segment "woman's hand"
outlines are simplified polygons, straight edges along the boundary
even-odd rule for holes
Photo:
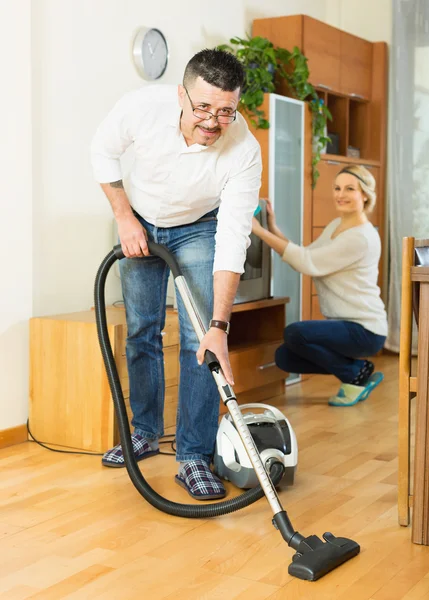
[[[274,210],[272,204],[270,200],[266,199],[267,220],[268,224],[268,228],[270,232],[275,233],[277,233],[276,232],[278,228],[277,227],[275,215]]]
[[[257,218],[253,217],[252,220],[252,233],[259,237],[260,237],[260,232],[264,230],[264,229]]]

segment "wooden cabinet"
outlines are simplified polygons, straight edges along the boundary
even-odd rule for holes
[[[333,116],[332,122],[328,122],[328,133],[335,133],[339,135],[339,155],[346,156],[348,145],[360,149],[360,159],[385,162],[386,132],[387,68],[387,45],[383,42],[373,43],[305,15],[295,15],[288,17],[276,17],[253,20],[252,35],[266,37],[275,45],[291,50],[297,45],[308,59],[309,81],[318,89],[319,95],[327,105]],[[281,81],[277,92],[287,95],[293,95]]]
[[[118,435],[113,403],[98,342],[94,310],[30,319],[30,392],[29,421],[32,432],[38,440],[55,445],[95,452],[103,452],[117,443]],[[166,426],[174,425],[178,380],[178,346],[177,317],[175,311],[168,311],[163,338],[166,380]],[[107,308],[107,315],[109,335],[127,409],[130,415],[129,398],[129,383],[125,352],[126,332],[125,311],[119,308]]]
[[[308,59],[309,81],[318,89],[367,100],[371,99],[373,62],[373,43],[329,25],[306,15],[295,15],[288,17],[277,17],[258,19],[254,19],[252,34],[268,38],[274,45],[291,50],[297,45]]]
[[[386,251],[384,229],[385,201],[387,108],[387,44],[383,42],[370,42],[304,15],[254,19],[252,34],[267,37],[273,44],[291,50],[297,45],[308,58],[309,79],[332,114],[332,120],[327,123],[328,136],[337,141],[337,148],[330,147],[317,166],[320,175],[316,187],[312,190],[312,168],[311,117],[306,120],[305,153],[303,244],[307,245],[316,238],[327,224],[337,216],[333,200],[332,189],[334,177],[340,169],[348,164],[361,164],[372,172],[376,180],[377,205],[370,218],[379,231],[383,250],[379,268],[380,274],[379,284],[383,292],[388,287],[384,277],[383,255]],[[320,313],[314,287],[308,277],[304,276],[302,288],[302,318],[316,318]],[[254,133],[261,144],[263,164],[263,185],[261,189],[262,197],[268,194],[268,176],[270,157],[270,147],[267,141],[267,134],[253,129]],[[293,96],[291,91],[284,82],[280,82],[275,93]],[[352,151],[360,153],[358,157],[347,155]],[[268,106],[264,103],[263,110]]]
[[[309,81],[317,88],[327,90],[340,91],[341,87],[340,72],[340,44],[341,32],[337,29],[310,17],[304,16],[302,21],[303,37],[302,50],[308,60],[308,66],[310,73]],[[283,47],[289,48],[285,39]],[[277,45],[281,46],[282,44],[274,42]]]
[[[372,56],[373,44],[368,41],[340,30],[339,91],[354,98],[370,100],[371,96],[372,72]]]
[[[93,452],[103,452],[115,445],[119,439],[113,402],[98,341],[94,310],[68,314],[35,318],[30,320],[30,394],[29,421],[32,432],[37,439],[48,444]],[[229,339],[230,357],[236,384],[233,390],[240,394],[239,401],[257,401],[284,393],[285,373],[276,367],[274,361],[275,349],[281,344],[285,318],[285,307],[288,297],[234,305]],[[179,333],[177,312],[170,309],[167,313],[163,337],[165,384],[164,424],[166,429],[174,427],[176,422],[179,376]],[[125,352],[126,334],[125,311],[121,308],[108,307],[107,312],[108,331],[129,417],[131,413],[129,402],[129,382]]]
[[[261,400],[284,393],[285,373],[276,367],[274,360],[275,351],[282,343],[286,317],[286,308],[289,298],[271,298],[263,300],[234,305],[231,318],[231,331],[228,340],[231,366],[233,370],[235,383],[234,390],[240,402]],[[222,405],[221,412],[226,412]]]

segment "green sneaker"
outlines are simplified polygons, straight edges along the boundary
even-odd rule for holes
[[[351,384],[342,384],[339,391],[336,396],[331,397],[327,403],[331,406],[352,406],[358,403],[358,402],[366,400],[373,389],[384,379],[384,375],[380,371],[372,374],[365,385],[366,386],[359,386]]]

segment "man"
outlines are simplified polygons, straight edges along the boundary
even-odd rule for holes
[[[166,245],[176,257],[208,330],[200,345],[178,294],[180,333],[180,380],[176,435],[177,459],[180,463],[176,481],[195,498],[203,500],[225,497],[225,487],[209,469],[214,449],[219,413],[219,393],[209,369],[201,365],[207,348],[215,353],[228,382],[233,386],[233,377],[228,357],[227,328],[248,245],[253,213],[258,203],[261,172],[260,148],[237,109],[244,78],[243,67],[231,53],[207,49],[195,54],[186,67],[182,84],[177,87],[164,85],[148,85],[123,97],[99,127],[92,144],[92,161],[96,178],[111,204],[117,223],[122,250],[127,258],[120,262],[121,276],[128,326],[127,355],[134,432],[131,436],[136,459],[141,460],[159,452],[158,440],[163,434],[164,377],[161,332],[164,327],[168,268],[162,259],[148,255],[147,239]],[[134,145],[135,161],[131,177],[130,198],[124,192],[119,158],[132,143]],[[125,466],[120,444],[105,454],[102,461],[105,466]]]

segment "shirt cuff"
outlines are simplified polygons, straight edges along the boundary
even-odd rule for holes
[[[213,268],[213,274],[217,271],[229,271],[235,273],[240,274],[244,273],[244,264],[246,255],[244,254],[242,258],[236,257],[234,258],[230,256],[223,256],[219,257],[215,256]]]
[[[294,268],[301,264],[302,264],[303,252],[304,249],[300,246],[294,243],[289,241],[283,253],[282,258],[283,261],[288,263]]]

